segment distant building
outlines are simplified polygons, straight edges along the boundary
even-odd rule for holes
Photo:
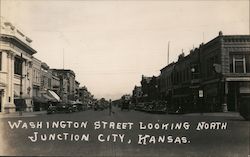
[[[32,74],[32,56],[37,52],[31,46],[32,40],[24,34],[21,30],[17,28],[9,22],[2,18],[1,17],[0,40],[0,112],[12,112],[17,111],[21,109],[23,110],[32,111],[33,107],[32,106],[32,95],[33,91],[32,80],[33,79]]]
[[[52,73],[51,88],[51,90],[55,92],[55,93],[59,95],[60,93],[60,78],[56,75]]]
[[[41,90],[43,91],[47,91],[45,90],[51,89],[52,85],[51,87],[52,77],[52,72],[48,69],[50,68],[46,63],[42,62],[41,67]]]
[[[160,96],[162,100],[170,100],[172,98],[173,82],[173,77],[172,73],[174,69],[175,65],[176,64],[172,63],[168,65],[160,70],[161,72],[159,78],[160,79],[159,82],[159,88]]]
[[[62,101],[67,102],[70,100],[70,101],[74,101],[75,99],[75,74],[72,70],[68,69],[51,69],[52,73],[59,77],[60,81],[60,89],[59,96],[61,97]]]
[[[79,82],[75,80],[75,100],[79,100],[80,96],[79,95],[80,83]]]
[[[41,91],[41,80],[42,76],[41,71],[42,73],[41,68],[42,62],[36,58],[33,58],[32,61],[32,69],[33,73],[32,71],[33,80],[32,78],[33,82],[32,80],[33,88],[33,109],[34,111],[38,111],[41,110],[42,106],[43,106],[42,104],[47,102],[42,98]]]
[[[142,98],[143,94],[141,86],[135,86],[132,92],[132,102],[136,104],[141,101],[142,101]]]
[[[42,62],[36,58],[32,58],[32,74],[33,80],[32,78],[33,88],[33,96],[39,97],[40,96],[39,94],[41,93],[39,93],[41,85],[41,64]]]
[[[146,77],[143,75],[142,74],[141,87],[142,93],[144,98],[142,99],[145,101],[151,101],[159,99],[160,95],[159,94],[159,77],[154,76],[152,77]]]
[[[199,52],[197,49],[196,51],[192,51],[189,55],[185,56],[184,55],[184,54],[179,55],[178,61],[175,63],[174,68],[171,72],[172,76],[172,84],[167,88],[172,88],[171,98],[172,98],[171,102],[178,108],[180,107],[183,109],[191,111],[194,110],[198,110],[199,106],[196,105],[201,104],[197,98],[197,94],[199,90],[199,85],[200,81],[199,76],[200,78],[199,71]]]
[[[79,90],[79,97],[80,101],[84,102],[83,103],[88,105],[92,105],[92,104],[94,100],[93,95],[92,96],[91,91],[90,93],[85,85],[84,87],[80,87]]]

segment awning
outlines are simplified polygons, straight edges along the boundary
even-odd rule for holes
[[[250,81],[250,78],[248,77],[230,77],[226,78],[226,81]]]
[[[33,100],[35,102],[42,103],[46,103],[49,102],[45,99],[41,97],[35,96],[34,95]]]
[[[48,90],[48,95],[49,95],[58,101],[62,100],[60,98],[54,91]]]
[[[42,94],[42,97],[47,101],[57,102],[57,100],[56,99],[52,97],[47,94]]]

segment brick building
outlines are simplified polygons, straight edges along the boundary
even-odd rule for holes
[[[60,80],[60,90],[59,95],[63,102],[75,101],[75,75],[74,71],[73,71],[69,69],[50,69],[54,75],[58,76]]]
[[[201,74],[201,87],[204,92],[204,101],[206,106],[208,110],[220,110],[221,106],[224,111],[237,111],[242,98],[245,96],[250,95],[250,35],[223,35],[221,31],[218,36],[212,40],[205,44],[200,46],[200,52]]]
[[[161,70],[159,85],[161,95],[161,99],[166,99],[170,104],[176,108],[180,107],[188,112],[205,111],[203,112],[228,111],[237,111],[242,100],[242,99],[250,96],[250,35],[223,35],[221,31],[218,36],[207,43],[201,45],[197,48],[193,50],[186,56],[183,54],[180,55],[178,61],[167,66]]]

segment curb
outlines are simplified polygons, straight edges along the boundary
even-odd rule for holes
[[[199,116],[197,115],[204,116],[208,116],[223,117],[240,117],[240,114],[237,112],[217,112],[215,113],[192,113],[184,114],[182,115],[189,116]]]
[[[19,112],[9,113],[0,113],[0,118],[15,118],[19,117],[19,118],[26,117],[32,117],[44,114],[48,113],[45,111],[40,111],[38,112],[23,112],[21,116],[19,114]]]

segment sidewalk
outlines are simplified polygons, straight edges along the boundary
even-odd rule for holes
[[[18,112],[10,113],[0,113],[0,118],[8,118],[23,117],[33,117],[39,115],[48,113],[46,111],[42,111],[28,112],[22,112],[22,115],[19,115],[21,114],[17,111]]]
[[[218,116],[222,117],[220,116],[225,117],[240,117],[240,116],[239,112],[215,112],[211,113],[188,113],[183,115],[190,116],[195,116],[200,115],[203,116],[201,115],[206,116]]]

